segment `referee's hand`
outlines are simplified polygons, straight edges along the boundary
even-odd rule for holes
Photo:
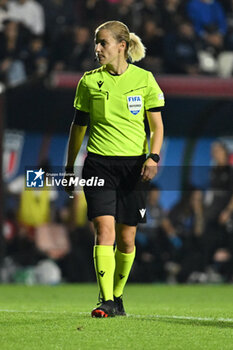
[[[153,179],[156,175],[158,171],[158,165],[153,159],[149,158],[144,162],[144,163],[142,167],[141,174],[143,183],[144,182],[149,181]]]
[[[64,188],[68,195],[71,197],[73,196],[74,186],[74,184],[71,184],[70,186],[70,180],[73,178],[75,178],[75,176],[74,172],[70,170],[66,170],[63,178],[64,179],[67,181],[67,186],[64,186]]]

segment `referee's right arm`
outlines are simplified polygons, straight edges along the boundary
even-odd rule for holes
[[[73,169],[75,160],[80,149],[86,132],[87,126],[78,125],[73,122],[72,122],[70,130],[69,138],[68,143],[68,149],[66,167],[65,166],[66,172],[72,172],[75,170]]]
[[[71,125],[68,143],[67,160],[65,168],[65,172],[64,179],[66,179],[69,184],[69,179],[74,176],[74,163],[77,156],[81,147],[86,131],[87,127],[87,125],[80,125],[76,124],[74,119]],[[66,191],[70,196],[73,195],[74,188],[74,184],[70,186],[66,186],[65,189]]]
[[[75,160],[78,154],[82,144],[86,131],[89,121],[89,113],[88,113],[75,109],[75,113],[73,121],[71,125],[68,143],[68,151],[66,165],[65,167],[66,173],[74,173],[74,168],[73,170]]]

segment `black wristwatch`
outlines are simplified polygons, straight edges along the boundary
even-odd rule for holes
[[[158,163],[160,160],[160,156],[158,154],[154,153],[150,153],[147,159],[150,158],[155,162]]]

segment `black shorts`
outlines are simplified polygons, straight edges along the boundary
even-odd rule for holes
[[[135,226],[139,223],[146,223],[146,195],[149,184],[150,183],[141,181],[141,172],[142,166],[146,159],[146,155],[131,157],[121,157],[103,156],[92,153],[89,152],[84,164],[82,178],[87,181],[94,177],[95,183],[100,179],[104,179],[104,186],[89,186],[85,185],[84,188],[88,209],[88,215],[89,221],[98,216],[109,215],[114,216],[117,223],[125,224],[131,226]]]

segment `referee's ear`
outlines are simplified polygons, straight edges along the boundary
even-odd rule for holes
[[[119,43],[120,45],[120,49],[119,54],[121,50],[122,51],[123,49],[125,55],[126,47],[127,47],[126,42],[127,41],[123,40]]]

